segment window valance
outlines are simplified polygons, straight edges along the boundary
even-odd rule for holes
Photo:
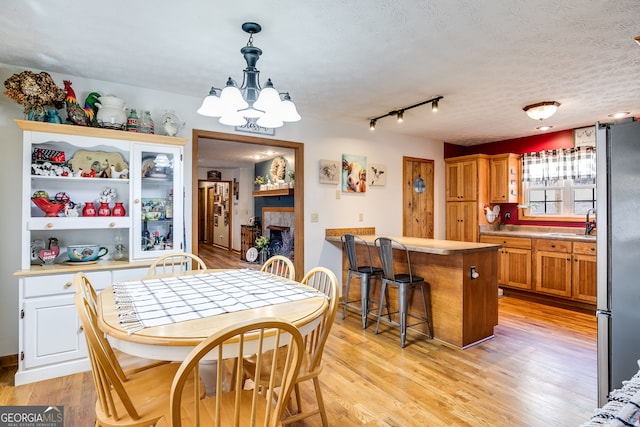
[[[523,181],[534,184],[538,183],[542,184],[552,181],[564,179],[572,179],[575,183],[590,184],[594,184],[596,177],[596,152],[594,147],[577,147],[575,148],[550,150],[528,153],[522,155],[523,172],[522,177]]]

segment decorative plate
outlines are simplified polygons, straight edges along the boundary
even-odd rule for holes
[[[254,247],[252,247],[248,249],[246,253],[246,260],[249,262],[255,262],[258,256],[258,252],[256,248]]]

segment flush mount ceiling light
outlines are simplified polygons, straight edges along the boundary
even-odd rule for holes
[[[240,89],[230,76],[223,90],[213,86],[197,112],[203,116],[220,117],[220,123],[232,126],[240,126],[246,124],[248,120],[256,120],[257,125],[268,128],[282,127],[283,122],[295,122],[301,119],[294,104],[291,100],[288,92],[278,92],[273,86],[271,79],[267,80],[263,89],[260,85],[259,78],[260,71],[255,66],[262,53],[261,49],[253,46],[253,35],[261,31],[261,27],[258,23],[247,22],[242,25],[242,29],[250,35],[246,46],[240,49],[248,66],[243,70],[243,82]],[[221,92],[219,98],[217,91]]]
[[[553,115],[554,115],[561,103],[554,101],[546,101],[526,106],[522,109],[527,113],[527,115],[531,118],[535,120],[542,120],[547,119]]]
[[[624,117],[630,114],[630,112],[617,112],[615,113],[609,114],[608,117],[611,117],[615,119],[619,119]]]
[[[383,115],[370,119],[370,130],[374,131],[378,120],[385,117],[391,116],[395,116],[398,122],[402,122],[404,119],[404,112],[410,109],[430,103],[431,103],[432,107],[432,112],[438,112],[438,101],[444,98],[442,96],[438,96],[422,102],[409,106],[396,110],[391,111]]]
[[[536,127],[536,130],[543,131],[547,131],[554,127],[552,126],[544,125],[542,126]]]

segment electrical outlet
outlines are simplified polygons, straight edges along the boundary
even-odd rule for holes
[[[364,217],[363,213],[359,213],[358,219],[359,217],[359,222],[362,222]]]
[[[505,220],[510,220],[511,218],[511,213],[512,212],[508,211],[506,212],[505,213]]]
[[[340,190],[336,190],[336,194],[335,197],[336,199],[340,199],[341,197],[341,192]]]
[[[311,215],[311,222],[319,222],[319,214],[316,212],[312,212]]]

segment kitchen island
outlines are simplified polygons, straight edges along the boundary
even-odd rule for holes
[[[429,286],[431,298],[431,315],[434,338],[458,348],[465,348],[493,337],[493,328],[498,324],[498,272],[497,265],[499,244],[491,244],[406,237],[385,236],[398,240],[409,248],[413,274],[424,277]],[[340,235],[344,232],[352,232],[347,229],[327,229],[325,239],[341,248]],[[379,258],[373,246],[377,235],[354,233],[365,239],[368,244],[372,246],[372,256],[374,265],[379,266]],[[417,292],[410,300],[410,311],[423,311]],[[342,270],[343,296],[345,291],[348,263],[343,250]],[[355,285],[350,288],[350,299],[357,300],[360,292],[357,279],[351,279]],[[372,285],[371,301],[378,301],[380,286]],[[392,290],[390,298],[392,312],[397,308],[397,295]],[[426,325],[420,325],[414,329],[426,334],[428,333]],[[366,250],[363,245],[357,243],[357,252]],[[406,264],[400,264],[397,271],[406,271]],[[478,274],[477,278],[472,277],[472,266]]]

